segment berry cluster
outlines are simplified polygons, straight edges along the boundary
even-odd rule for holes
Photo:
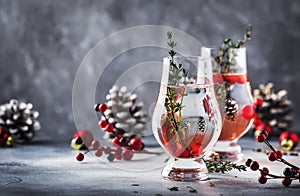
[[[282,184],[287,187],[290,186],[292,181],[295,180],[299,180],[300,178],[300,168],[290,163],[283,158],[283,154],[281,150],[277,150],[271,145],[267,139],[268,137],[268,132],[264,130],[265,131],[262,131],[257,135],[256,140],[260,143],[265,143],[271,150],[271,151],[268,155],[268,160],[272,162],[277,161],[289,166],[284,169],[283,174],[284,175],[275,175],[270,173],[268,168],[265,167],[261,168],[260,167],[259,163],[250,159],[247,160],[245,164],[248,168],[249,166],[251,170],[255,171],[259,170],[261,175],[260,175],[258,179],[258,183],[264,184],[266,183],[268,179],[282,179]]]
[[[139,151],[144,149],[144,145],[141,140],[140,138],[133,134],[134,135],[129,135],[123,130],[117,127],[116,128],[116,123],[112,122],[111,123],[105,114],[106,111],[108,111],[108,107],[106,104],[102,103],[103,104],[97,104],[95,107],[95,111],[100,112],[102,115],[102,120],[99,121],[99,127],[105,131],[105,132],[110,134],[110,138],[113,146],[119,147],[123,147],[128,148],[132,150]]]
[[[93,152],[96,157],[100,157],[104,154],[107,155],[107,160],[111,162],[116,159],[119,160],[123,159],[124,160],[130,160],[133,158],[134,154],[133,150],[127,148],[123,148],[123,149],[120,147],[119,146],[114,149],[113,149],[108,146],[101,146],[99,141],[97,140],[93,140],[90,147],[87,150],[87,151],[83,153],[79,152],[76,157],[76,160],[79,161],[83,161],[84,159],[84,155],[90,152]]]
[[[83,161],[85,156],[84,155],[88,153],[93,152],[96,157],[100,157],[104,155],[107,155],[107,160],[111,162],[115,160],[119,160],[123,159],[128,161],[132,159],[134,155],[134,153],[140,153],[158,155],[162,154],[162,152],[153,152],[145,150],[134,150],[136,149],[140,149],[142,145],[141,140],[138,138],[134,138],[130,140],[129,147],[123,147],[123,148],[115,143],[113,143],[114,148],[112,148],[108,146],[101,146],[99,141],[95,139],[93,135],[90,131],[86,130],[80,130],[76,133],[75,133],[71,142],[71,147],[75,150],[85,150],[85,152],[84,153],[80,152],[77,154],[76,159],[78,161]]]

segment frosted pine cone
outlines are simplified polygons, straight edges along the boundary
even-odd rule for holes
[[[37,119],[39,116],[39,112],[35,111],[32,110],[33,106],[31,103],[18,102],[17,100],[13,99],[8,103],[4,104],[0,106],[0,127],[11,135],[16,142],[23,143],[31,141],[34,136],[36,131],[40,130],[41,127],[39,121],[38,123]]]
[[[118,135],[122,135],[128,137],[139,135],[137,136],[143,136],[146,130],[147,116],[147,112],[142,110],[143,106],[143,102],[137,102],[137,94],[132,94],[128,92],[126,87],[121,87],[120,90],[117,86],[113,86],[109,91],[109,94],[106,96],[108,109],[104,112],[104,116],[102,116],[102,120],[108,119],[108,123],[113,124],[115,128],[113,133],[107,133],[106,137],[112,138]]]

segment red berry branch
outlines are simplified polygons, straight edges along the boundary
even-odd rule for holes
[[[111,162],[115,160],[125,160],[129,161],[133,158],[134,154],[139,153],[150,154],[159,155],[162,153],[160,152],[153,152],[143,149],[145,150],[141,150],[137,151],[132,148],[128,147],[123,148],[118,145],[116,145],[116,143],[114,148],[112,148],[108,146],[101,146],[99,141],[97,140],[92,140],[92,141],[89,147],[86,147],[86,143],[85,145],[84,143],[86,151],[84,153],[80,152],[77,154],[76,159],[78,161],[83,161],[85,156],[85,154],[92,152],[93,152],[96,157],[102,157],[103,155],[107,155],[107,160]],[[84,140],[80,138],[84,136],[72,139],[75,140],[75,145],[77,142],[77,145],[82,145]],[[134,140],[133,139],[132,145],[134,145],[139,146],[140,141]]]
[[[77,154],[76,159],[78,161],[83,161],[85,156],[84,155],[88,153],[93,152],[96,157],[100,157],[107,154],[107,160],[111,162],[115,160],[126,160],[128,161],[132,159],[135,153],[139,153],[159,155],[163,153],[159,152],[151,152],[144,149],[145,145],[143,143],[140,138],[133,134],[127,134],[126,131],[116,127],[116,123],[110,123],[108,117],[105,113],[109,108],[105,103],[95,105],[95,111],[102,113],[102,120],[99,121],[99,127],[105,131],[105,132],[110,134],[111,143],[115,148],[111,148],[108,146],[101,146],[99,141],[95,140],[91,132],[84,130],[82,130],[75,134],[71,143],[71,145],[74,149],[81,150],[86,150],[84,153],[80,152]]]
[[[98,104],[94,107],[96,111],[101,113],[102,115],[102,120],[99,121],[99,127],[105,131],[106,132],[110,134],[111,141],[113,146],[120,147],[125,147],[134,150],[139,151],[144,149],[144,145],[140,138],[133,134],[134,135],[127,135],[125,130],[116,127],[116,123],[109,123],[109,118],[105,113],[108,109],[107,105],[103,103],[102,104]]]
[[[250,159],[247,160],[245,164],[248,168],[249,166],[251,170],[255,171],[259,170],[261,175],[260,175],[258,179],[258,183],[264,184],[268,181],[266,180],[275,179],[282,179],[282,184],[287,187],[290,186],[293,180],[299,180],[300,178],[300,168],[289,162],[283,158],[283,154],[281,150],[276,150],[270,143],[267,138],[268,138],[268,132],[264,130],[260,132],[256,138],[257,142],[261,143],[265,143],[270,149],[271,151],[268,155],[268,160],[272,162],[277,161],[289,166],[284,169],[283,174],[284,175],[277,175],[270,173],[268,168],[265,167],[261,168],[260,167],[259,163]]]

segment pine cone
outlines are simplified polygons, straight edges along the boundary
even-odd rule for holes
[[[292,124],[293,120],[292,116],[291,114],[293,110],[293,106],[291,101],[287,99],[287,91],[285,90],[281,90],[275,94],[274,89],[274,85],[273,83],[269,83],[266,85],[262,85],[264,84],[259,85],[259,89],[255,89],[254,92],[254,98],[258,99],[258,98],[262,99],[263,103],[262,106],[256,107],[256,111],[258,114],[258,118],[263,122],[269,125],[272,129],[272,130],[279,131],[285,131],[289,130]]]
[[[225,114],[225,118],[228,120],[233,121],[235,120],[235,117],[238,111],[238,103],[232,98],[228,97],[227,99],[226,97],[224,109]]]
[[[32,110],[33,106],[31,103],[27,103],[20,102],[20,104],[17,100],[13,99],[8,103],[4,104],[0,106],[0,128],[1,128],[10,134],[16,142],[23,143],[31,141],[34,136],[36,131],[40,130],[41,127],[39,122],[36,120],[39,116],[39,112],[35,111]]]
[[[200,117],[198,123],[198,131],[201,133],[205,133],[206,129],[206,123],[203,117]]]
[[[104,116],[102,116],[102,120],[108,119],[109,123],[114,125],[115,129],[113,133],[106,135],[107,138],[112,138],[116,135],[122,135],[129,138],[136,135],[143,136],[146,130],[147,116],[147,112],[142,111],[143,106],[143,102],[137,102],[137,94],[132,94],[128,92],[126,87],[121,87],[120,90],[117,86],[113,86],[109,91],[109,94],[106,96],[108,109],[104,112]]]

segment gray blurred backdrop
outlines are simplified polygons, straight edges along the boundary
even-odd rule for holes
[[[295,103],[295,121],[293,130],[297,132],[300,127],[300,102],[298,98],[300,87],[299,67],[300,33],[300,0],[210,0],[168,1],[156,0],[152,1],[122,0],[109,0],[105,1],[95,0],[0,0],[0,103],[6,102],[11,98],[16,98],[32,102],[41,114],[40,119],[43,129],[39,136],[64,139],[68,139],[76,132],[72,111],[72,89],[76,71],[84,57],[93,46],[107,36],[125,28],[141,25],[163,25],[177,28],[190,34],[206,45],[219,45],[222,39],[230,36],[235,39],[239,38],[244,32],[248,23],[253,24],[253,40],[247,43],[249,78],[254,89],[261,83],[274,82],[277,90],[284,88],[288,90],[290,99]],[[105,94],[114,82],[123,71],[135,64],[147,60],[160,61],[162,57],[166,55],[166,51],[153,48],[143,48],[145,49],[132,50],[118,57],[106,70],[106,74],[99,79],[96,101],[100,102],[104,101]],[[155,101],[158,84],[145,84],[137,91],[147,106]]]

